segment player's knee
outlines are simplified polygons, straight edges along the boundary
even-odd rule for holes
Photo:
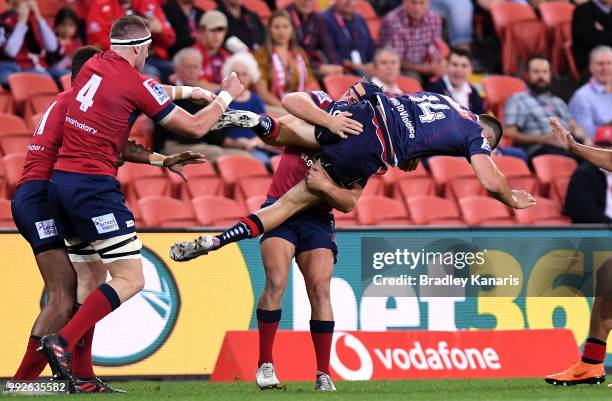
[[[307,284],[307,291],[310,299],[315,302],[320,303],[329,301],[330,297],[330,285],[329,281],[325,280],[316,280]]]
[[[47,294],[47,301],[43,309],[54,316],[59,320],[67,321],[72,314],[76,300],[74,294],[71,294],[64,291],[49,291]]]
[[[281,298],[287,286],[288,282],[288,278],[286,274],[282,274],[266,274],[266,284],[265,289],[269,296],[276,298]]]

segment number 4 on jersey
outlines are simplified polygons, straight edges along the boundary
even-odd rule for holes
[[[94,101],[93,99],[101,83],[102,79],[99,75],[93,74],[89,81],[84,85],[78,93],[76,99],[80,104],[80,110],[86,112],[89,108],[93,106]]]

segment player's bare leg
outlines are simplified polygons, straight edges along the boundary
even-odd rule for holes
[[[41,337],[58,330],[66,324],[72,314],[74,305],[76,289],[76,277],[65,249],[60,248],[46,251],[36,254],[35,258],[46,288],[48,299],[34,323],[26,352],[20,365],[13,378],[15,380],[34,380],[39,376],[47,364],[44,354],[36,351]]]
[[[315,389],[321,391],[335,391],[336,389],[329,375],[329,365],[334,327],[334,319],[330,296],[330,285],[333,273],[334,255],[330,249],[321,248],[300,253],[297,257],[297,263],[303,275],[311,307],[311,313],[310,330],[317,361],[317,367]]]
[[[281,317],[281,303],[288,281],[288,277],[291,261],[295,253],[295,246],[287,240],[275,237],[271,237],[264,240],[261,244],[261,254],[266,277],[264,289],[258,301],[257,316],[259,339],[259,352],[258,367],[256,373],[256,384],[262,389],[280,388],[280,384],[275,372],[272,353],[274,339]]]

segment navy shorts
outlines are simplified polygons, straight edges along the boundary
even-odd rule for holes
[[[20,233],[28,242],[32,248],[35,255],[52,249],[64,248],[64,244],[63,239],[59,236],[53,214],[49,205],[48,198],[49,182],[45,180],[35,180],[23,183],[15,191],[11,205],[13,218]]]
[[[321,163],[333,181],[342,186],[349,188],[356,183],[365,186],[368,178],[380,170],[386,168],[386,164],[382,158],[384,148],[377,131],[377,127],[374,122],[375,113],[372,104],[365,102],[360,102],[338,110],[342,111],[347,110],[352,113],[352,118],[363,124],[363,132],[358,135],[350,135],[344,140],[324,127],[317,126],[315,133],[317,140],[322,148]],[[385,124],[381,120],[379,124]]]
[[[124,196],[120,190],[120,183],[112,177],[101,175],[90,175],[58,171],[54,171],[50,180],[49,197],[49,202],[57,223],[59,234],[65,239],[71,239],[77,237],[83,242],[89,242],[111,238],[136,232],[134,216],[126,206]]]
[[[267,238],[275,237],[284,239],[294,245],[296,249],[295,254],[296,256],[303,252],[321,248],[332,250],[335,261],[338,250],[336,242],[335,227],[335,221],[332,213],[323,209],[312,207],[293,216],[276,228],[264,234],[261,239],[262,243]],[[261,207],[267,207],[274,203],[276,199],[269,197]]]

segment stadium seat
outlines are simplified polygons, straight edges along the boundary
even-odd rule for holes
[[[367,25],[371,35],[375,43],[379,42],[381,28],[382,24],[382,20],[383,19],[379,18],[378,19],[366,20]]]
[[[217,3],[213,0],[195,0],[194,5],[199,8],[205,11],[213,10],[217,8]]]
[[[420,225],[430,224],[433,225],[461,225],[465,224],[461,217],[459,210],[456,204],[451,200],[429,195],[409,197],[406,202],[411,217],[415,224]]]
[[[547,1],[545,2],[541,2],[538,7],[542,20],[548,29],[553,29],[563,23],[572,20],[573,13],[576,6],[567,1]]]
[[[553,188],[550,193],[552,198],[558,201],[562,204],[564,204],[567,193],[568,187],[572,176],[566,176],[564,177],[558,177],[553,180],[552,185]]]
[[[217,167],[221,176],[224,180],[226,184],[226,196],[233,196],[234,192],[234,187],[238,179],[242,177],[253,176],[267,176],[269,175],[268,171],[263,163],[257,159],[248,156],[230,155],[220,156],[216,161]]]
[[[150,149],[152,148],[153,136],[154,129],[155,127],[153,121],[145,115],[140,115],[135,121],[130,132],[129,139],[133,140],[137,143],[144,146],[145,148]]]
[[[460,199],[464,197],[475,196],[486,196],[487,194],[486,190],[476,176],[472,176],[468,177],[458,177],[453,179],[449,182],[447,187],[450,191],[448,198]]]
[[[245,209],[247,208],[246,199],[257,196],[263,196],[267,195],[272,180],[272,176],[258,176],[250,177],[246,176],[238,179],[236,183],[236,187],[234,199]]]
[[[139,198],[150,196],[164,196],[171,197],[173,192],[172,183],[166,174],[164,169],[158,167],[142,164],[127,163],[119,168],[118,179],[126,188],[122,188],[127,198],[131,203],[136,203]]]
[[[206,195],[217,195],[222,196],[224,192],[224,184],[223,179],[219,176],[210,163],[203,163],[201,164],[191,164],[184,166],[183,171],[187,176],[189,181],[185,182],[179,175],[167,171],[168,175],[173,183],[176,193],[179,193],[179,198],[184,201],[189,201],[193,198]]]
[[[333,209],[333,213],[335,221],[335,227],[349,227],[358,226],[359,222],[357,216],[356,210],[346,213],[341,212],[336,209]]]
[[[11,197],[22,175],[23,167],[25,160],[25,152],[23,153],[15,153],[7,155],[3,157],[3,161],[7,183],[7,195]]]
[[[40,113],[33,115],[26,121],[27,127],[27,132],[31,134],[35,133],[34,132],[37,128],[44,113]]]
[[[276,0],[276,9],[279,10],[285,9],[288,6],[293,3],[293,0]],[[319,2],[315,0],[314,5],[314,11],[316,12],[320,11]]]
[[[243,209],[234,201],[223,197],[213,196],[203,196],[192,199],[192,204],[198,221],[200,225],[209,226],[230,226],[236,224],[240,218],[244,217],[245,213]]]
[[[412,224],[411,220],[408,218],[406,210],[402,202],[395,199],[389,198],[382,196],[362,196],[356,205],[358,222],[362,225],[408,225]]]
[[[277,155],[270,158],[270,165],[271,163],[273,173],[276,172],[277,169],[282,157],[282,155]]]
[[[382,177],[385,183],[385,194],[390,196],[394,196],[394,185],[401,180],[405,179],[421,177],[426,177],[430,178],[430,175],[424,167],[422,163],[420,163],[415,170],[410,172],[405,172],[397,168],[389,168],[388,170]]]
[[[516,93],[526,91],[527,87],[523,80],[515,77],[507,76],[486,76],[482,82],[486,98],[487,109],[491,111],[500,121],[503,121],[504,115],[504,107],[507,99]]]
[[[11,205],[11,201],[4,199],[0,199],[0,227],[9,228],[14,228],[15,224],[12,217]]]
[[[496,200],[492,198],[484,196],[474,196],[472,197],[465,197],[459,200],[460,208],[465,222],[470,225],[511,225],[516,224],[508,209],[508,207]]]
[[[362,192],[362,196],[366,196],[385,195],[385,186],[384,179],[380,176],[371,176],[368,180],[367,184]]]
[[[537,16],[531,6],[524,4],[505,2],[494,2],[490,8],[491,15],[497,35],[502,39],[503,39],[506,30],[510,25],[519,21],[537,20]]]
[[[571,177],[578,165],[574,159],[568,157],[557,155],[541,155],[533,158],[532,162],[536,174],[541,184],[540,189],[542,195],[547,196],[550,194],[550,186],[553,180],[559,177]]]
[[[54,95],[59,92],[58,88],[54,80],[49,76],[28,72],[20,72],[11,74],[8,78],[8,82],[19,113],[27,120],[32,114],[36,114],[33,110],[30,101],[34,95]]]
[[[7,179],[3,161],[4,160],[0,159],[0,198],[8,199],[7,192]]]
[[[536,205],[525,209],[515,210],[514,213],[519,224],[530,225],[534,224],[543,225],[566,225],[571,224],[571,218],[561,215],[561,208],[558,202],[549,199],[538,197]]]
[[[25,133],[24,134],[20,134],[0,135],[0,149],[2,154],[7,155],[13,153],[27,153],[27,147],[30,143],[32,139],[32,135]]]
[[[580,73],[576,65],[573,53],[572,30],[572,26],[571,22],[566,22],[561,25],[559,31],[562,39],[561,40],[563,43],[563,48],[564,58],[567,62],[571,75],[576,81],[580,81]]]
[[[243,6],[252,11],[258,15],[262,21],[264,25],[266,25],[272,13],[270,9],[266,3],[262,0],[243,0]]]
[[[62,86],[63,90],[68,90],[72,85],[71,78],[71,74],[69,73],[67,74],[65,74],[60,77],[60,82]]]
[[[454,179],[461,177],[475,177],[475,173],[469,163],[464,158],[445,156],[433,156],[428,161],[431,173],[438,186],[439,192],[449,198],[453,197],[452,189],[450,189],[449,183]]]
[[[518,158],[509,156],[499,155],[501,156],[494,156],[493,160],[497,166],[507,179],[511,188],[516,189],[522,189],[532,194],[536,194],[538,191],[538,187],[539,183],[537,177],[533,175],[524,161]]]
[[[400,76],[398,79],[397,84],[401,90],[405,93],[410,93],[422,91],[423,89],[419,81],[412,77],[404,76]]]
[[[137,229],[141,227],[145,227],[145,224],[142,217],[142,213],[140,209],[140,207],[138,203],[133,203],[133,204],[126,200],[126,204],[127,208],[131,211],[134,217],[135,222]]]
[[[247,199],[246,200],[246,208],[248,213],[253,213],[261,208],[261,206],[266,200],[268,198],[264,195],[260,195],[258,196],[254,196]]]
[[[361,81],[363,79],[360,77],[355,75],[341,74],[336,75],[330,75],[323,78],[323,84],[327,92],[332,98],[332,99],[337,100],[347,91],[349,87]]]
[[[355,8],[356,13],[360,14],[365,20],[375,20],[379,18],[370,2],[363,0],[357,0]]]
[[[61,8],[62,8],[68,3],[64,0],[38,0],[37,2],[41,15],[45,18],[49,18],[53,19]]]
[[[0,113],[5,113],[14,114],[15,110],[14,109],[14,101],[11,93],[10,92],[5,90],[0,86]]]
[[[31,135],[32,133],[27,126],[24,120],[18,116],[12,114],[4,113],[0,113],[0,136],[3,136],[5,134],[17,134],[28,133]]]
[[[418,196],[431,195],[435,195],[435,181],[430,177],[407,177],[397,181],[393,188],[393,198],[404,201],[406,203],[408,199]]]
[[[146,227],[184,228],[198,225],[192,208],[190,203],[186,203],[176,199],[164,196],[147,196],[142,198],[138,199],[137,203],[140,209],[143,221]]]

